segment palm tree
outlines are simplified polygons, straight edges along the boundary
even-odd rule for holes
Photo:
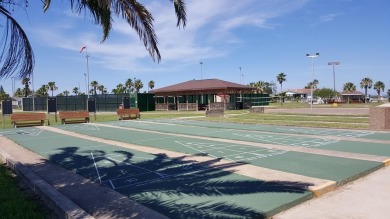
[[[286,82],[286,75],[282,72],[283,73],[279,73],[277,76],[277,81],[280,83],[281,87],[281,95],[282,93],[282,89],[283,91],[282,86],[282,84],[285,80]],[[280,102],[282,106],[282,98],[280,98]]]
[[[49,88],[48,85],[41,85],[41,86],[36,92],[36,96],[43,97],[47,97],[48,95],[47,90],[48,92]]]
[[[374,89],[375,89],[378,95],[378,101],[380,101],[380,95],[381,91],[384,91],[385,87],[384,83],[380,81],[377,81],[374,85]]]
[[[55,82],[48,82],[48,86],[47,84],[48,88],[48,90],[52,91],[51,92],[51,96],[53,97],[53,94],[54,90],[58,90],[58,88],[55,84]]]
[[[79,93],[79,88],[78,87],[74,87],[72,92],[77,96]]]
[[[143,84],[141,80],[140,79],[136,79],[134,82],[134,87],[136,91],[136,93],[139,93],[140,89],[144,88],[143,87]]]
[[[372,83],[372,79],[368,78],[363,78],[360,83],[360,87],[365,89],[365,102],[367,102],[367,90],[368,88],[371,89],[373,81]]]
[[[24,97],[27,97],[30,92],[29,86],[30,82],[30,78],[26,77],[27,78],[23,78],[21,82],[24,86],[23,90],[24,94]]]
[[[67,90],[65,90],[64,92],[63,90],[63,95],[66,96],[67,96],[71,93]]]
[[[96,88],[100,91],[100,94],[103,94],[105,89],[104,85],[100,85]]]
[[[311,89],[311,88],[315,89],[319,88],[317,86],[319,83],[320,82],[316,79],[312,80],[314,81],[308,83],[305,87],[305,89]]]
[[[96,1],[74,0],[69,0],[71,10],[78,14],[92,15],[94,22],[102,27],[103,31],[102,43],[106,40],[112,28],[113,16],[114,14],[126,21],[131,28],[135,30],[145,47],[148,51],[153,60],[161,61],[161,56],[158,47],[157,35],[154,30],[153,24],[154,20],[151,13],[140,3],[135,0],[104,0]],[[8,77],[16,73],[18,78],[23,78],[32,73],[34,68],[34,57],[32,48],[24,31],[10,13],[5,7],[8,6],[13,9],[15,6],[14,1],[0,1],[0,14],[6,18],[7,24],[4,31],[6,39],[12,39],[9,41],[5,40],[0,42],[3,48],[0,57],[4,58],[0,63],[0,70],[0,78]],[[185,0],[170,0],[173,4],[177,18],[177,26],[185,28],[187,22],[186,13]],[[48,10],[52,0],[42,0],[44,12]],[[25,5],[19,7],[27,7],[27,0]]]
[[[132,93],[134,89],[134,84],[132,80],[132,78],[131,80],[130,78],[126,80],[125,84],[126,92],[128,93]]]
[[[10,39],[0,41],[0,46],[2,51],[0,55],[0,78],[6,78],[15,75],[15,77],[20,79],[29,77],[29,76],[33,71],[35,62],[34,61],[34,56],[32,48],[27,36],[22,28],[18,23],[12,16],[10,12],[6,8],[7,6],[13,10],[16,4],[12,1],[4,1],[0,0],[0,15],[4,17],[6,21],[6,25],[0,25],[3,30],[3,39]],[[27,91],[30,90],[25,87],[25,96],[27,96]]]
[[[96,81],[92,81],[91,83],[90,81],[90,86],[93,88],[91,89],[94,95],[98,94],[97,93],[98,82]]]
[[[148,93],[150,88],[151,91],[155,86],[155,83],[152,79],[150,82],[149,80],[148,87]]]
[[[356,87],[352,82],[348,82],[344,84],[343,87],[343,91],[348,92],[354,92],[356,91]]]
[[[123,83],[122,85],[121,83],[117,85],[115,89],[112,89],[112,93],[116,94],[120,94],[124,93],[126,89],[123,85]]]

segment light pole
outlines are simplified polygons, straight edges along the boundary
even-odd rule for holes
[[[333,79],[334,87],[334,91],[336,91],[335,86],[335,65],[340,65],[340,62],[338,61],[334,61],[332,62],[328,62],[328,65],[332,65],[333,67]]]
[[[35,112],[35,95],[34,92],[35,94],[34,89],[34,81],[33,72],[31,72],[32,86],[32,96],[33,108],[33,112]]]
[[[88,86],[87,79],[87,75],[88,74],[84,73],[85,78],[85,82],[86,92],[88,95]]]
[[[14,96],[15,92],[15,77],[11,77],[12,83],[12,96]]]
[[[202,69],[203,62],[200,62],[201,68],[201,79],[203,79],[203,67]]]
[[[306,54],[306,58],[307,57],[312,59],[312,78],[311,89],[311,93],[310,104],[312,110],[313,100],[313,87],[314,83],[313,85],[314,77],[314,58],[320,57],[318,56],[321,54],[317,53],[312,55],[310,54]]]
[[[88,88],[89,82],[89,55],[87,51],[87,46],[83,46],[80,51],[80,54],[85,48],[86,53],[86,57],[87,71],[87,77],[86,75],[87,79],[87,97],[89,100],[89,92]]]

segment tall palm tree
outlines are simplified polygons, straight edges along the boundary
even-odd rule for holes
[[[283,89],[282,90],[282,85],[285,80],[286,82],[286,77],[287,75],[282,72],[283,73],[279,73],[277,76],[277,81],[280,83],[281,87],[281,93]]]
[[[281,96],[282,94],[282,89],[283,91],[282,86],[283,82],[286,81],[286,77],[287,75],[282,72],[283,73],[279,73],[277,76],[277,81],[280,83],[281,87]],[[282,106],[282,98],[280,98],[280,102]]]
[[[105,89],[104,85],[100,85],[96,88],[100,91],[100,94],[103,94]]]
[[[132,80],[132,78],[131,80],[130,78],[126,80],[125,84],[126,92],[128,93],[132,93],[134,89],[134,84]]]
[[[30,78],[26,77],[27,78],[23,78],[21,82],[22,84],[23,85],[24,85],[23,91],[24,93],[24,97],[27,97],[30,92],[29,86],[30,82]]]
[[[101,26],[103,30],[103,34],[102,43],[106,40],[112,28],[113,16],[114,14],[127,22],[130,28],[134,29],[148,51],[153,60],[161,61],[161,56],[158,47],[157,35],[154,30],[153,24],[154,20],[152,15],[142,4],[135,0],[102,0],[96,1],[74,0],[69,0],[71,10],[75,13],[80,14],[84,14],[92,17],[95,23]],[[6,8],[8,6],[11,8],[16,6],[12,1],[0,1],[0,15],[5,17],[7,22],[4,32],[7,39],[11,39],[10,41],[4,40],[0,42],[2,47],[0,57],[5,57],[0,63],[2,71],[0,73],[0,78],[7,77],[16,74],[19,78],[23,78],[32,73],[34,68],[34,57],[32,48],[24,31]],[[185,0],[170,0],[173,4],[177,18],[177,27],[186,27],[186,13]],[[42,0],[44,12],[48,10],[52,0]],[[20,7],[27,7],[27,0],[25,5]]]
[[[93,88],[91,89],[94,95],[98,94],[97,93],[98,82],[96,81],[92,81],[91,83],[90,81],[90,86]]]
[[[316,79],[312,80],[314,81],[308,83],[304,88],[307,89],[312,89],[310,88],[317,89],[318,87],[319,81]]]
[[[374,85],[374,89],[375,89],[378,95],[378,101],[380,101],[380,95],[381,91],[384,91],[385,87],[384,83],[381,81],[377,81]]]
[[[67,90],[65,90],[64,92],[63,90],[63,95],[66,96],[67,96],[71,93]]]
[[[48,86],[47,84],[49,90],[51,91],[51,95],[53,98],[53,92],[56,90],[58,90],[58,88],[55,83],[56,82],[48,82]]]
[[[141,80],[140,79],[136,79],[134,82],[134,87],[136,91],[136,93],[139,93],[142,88],[143,88],[143,84]]]
[[[79,93],[79,88],[78,87],[74,87],[72,92],[77,96]]]
[[[151,91],[155,86],[155,83],[152,79],[150,82],[149,80],[148,87],[148,93],[150,88]]]
[[[367,77],[368,78],[363,78],[360,83],[360,87],[365,89],[365,102],[367,102],[367,89],[371,89],[373,83],[372,79],[371,79]]]
[[[343,91],[348,92],[354,92],[356,91],[356,87],[352,82],[348,82],[344,84],[343,87]]]

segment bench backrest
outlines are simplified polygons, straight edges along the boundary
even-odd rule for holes
[[[117,110],[117,115],[121,115],[132,114],[138,114],[140,113],[139,108],[129,108],[125,109],[117,109],[116,112]]]
[[[59,116],[61,119],[74,118],[85,118],[89,117],[89,112],[87,111],[59,111]]]
[[[17,113],[15,114],[11,114],[11,120],[12,122],[17,121],[36,121],[45,120],[46,118],[46,114],[44,113]]]

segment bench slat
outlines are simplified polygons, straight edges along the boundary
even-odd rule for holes
[[[65,125],[66,121],[74,123],[75,122],[84,122],[88,123],[89,121],[89,116],[90,116],[88,111],[60,111],[59,114],[59,116],[62,122],[63,125],[64,123]]]
[[[44,125],[44,121],[46,120],[46,114],[44,113],[18,113],[14,114],[11,114],[11,122],[14,126],[15,128],[19,126],[29,126]]]

